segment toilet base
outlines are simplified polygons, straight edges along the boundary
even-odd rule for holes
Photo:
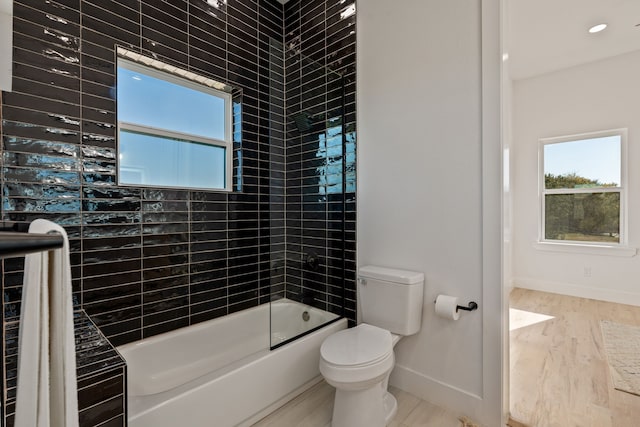
[[[383,404],[385,415],[386,413],[385,419],[385,423],[388,425],[397,413],[398,407],[396,398],[390,392],[386,391],[383,400]]]
[[[389,424],[396,414],[398,409],[397,402],[394,396],[381,387],[382,383],[369,389],[353,391],[336,389],[333,414],[331,425],[333,427],[384,427]]]

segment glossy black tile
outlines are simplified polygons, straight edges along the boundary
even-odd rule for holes
[[[125,310],[103,314],[92,314],[91,317],[95,323],[105,335],[110,337],[110,341],[115,345],[121,345],[119,344],[115,344],[114,337],[120,337],[119,341],[123,340],[123,337],[135,330],[139,334],[136,339],[140,339],[142,325],[141,308],[136,307]]]
[[[76,312],[74,321],[76,334],[76,347],[77,361],[79,410],[90,419],[94,419],[94,415],[90,415],[85,409],[92,408],[96,414],[105,409],[116,414],[124,414],[123,402],[112,407],[109,403],[112,397],[122,395],[124,391],[124,362],[102,335],[88,319],[83,312]],[[7,392],[5,396],[5,413],[9,414],[7,424],[11,424],[11,415],[15,410],[15,388],[17,360],[16,356],[17,346],[17,324],[5,327],[5,366],[7,374]]]
[[[124,312],[135,308],[141,305],[142,297],[138,294],[136,295],[126,296],[97,302],[84,304],[83,308],[90,316],[94,316],[97,314],[101,313]],[[122,315],[122,313],[118,313],[118,317]]]
[[[122,375],[122,370],[120,370],[120,375],[108,378],[101,381],[97,381],[90,385],[84,388],[80,388],[78,393],[79,397],[78,404],[80,412],[81,411],[92,406],[122,394],[124,389],[124,378]],[[115,373],[109,372],[112,376]]]
[[[115,272],[113,271],[121,272],[125,272],[129,271],[140,270],[141,266],[140,260],[128,260],[124,261],[119,261],[116,263],[110,263],[102,262],[97,264],[85,265],[83,268],[83,273],[86,277],[93,276],[105,275]]]
[[[189,250],[189,246],[186,242],[182,244],[169,245],[145,246],[143,250],[144,258],[148,257],[167,256],[179,254],[188,254]]]
[[[143,27],[148,27],[162,33],[169,34],[174,39],[186,44],[188,27],[187,3],[183,1],[167,2],[162,2],[143,0],[141,2],[142,23]],[[171,46],[171,42],[166,44]]]
[[[122,394],[112,398],[96,406],[81,410],[79,414],[79,420],[80,426],[96,426],[102,423],[122,414],[122,409],[124,406],[124,395]]]
[[[148,223],[156,223],[156,225],[149,225],[145,226],[145,233],[152,229],[158,230],[166,226],[169,226],[169,223],[185,223],[188,219],[188,212],[143,212],[143,222]],[[152,232],[158,232],[157,230]]]
[[[187,53],[187,44],[170,39],[164,40],[165,43],[157,41],[164,38],[160,32],[144,27],[143,32],[144,36],[142,41],[143,53],[147,56],[160,60],[168,64],[181,67],[189,61]]]
[[[196,253],[192,254],[192,261],[190,265],[190,273],[193,279],[193,283],[205,280],[210,280],[211,277],[218,278],[222,278],[226,277],[227,260],[225,253],[208,252],[206,253]]]
[[[186,243],[189,241],[190,235],[185,232],[183,233],[162,234],[158,235],[144,235],[142,238],[142,242],[149,250],[155,246],[162,247],[166,245],[171,245],[179,243]]]
[[[143,321],[148,325],[159,323],[178,318],[184,317],[188,317],[189,313],[189,308],[188,303],[189,299],[187,286],[177,287],[154,292],[149,292],[144,294],[145,303],[143,306]]]
[[[15,1],[13,11],[15,19],[20,19],[49,28],[67,33],[75,36],[79,36],[80,14],[78,8],[65,7],[56,2],[43,0],[37,0],[33,1]]]
[[[183,275],[185,276],[179,276],[145,281],[143,288],[143,292],[145,292],[145,303],[153,302],[155,300],[164,299],[167,297],[160,297],[162,294],[156,291],[163,291],[172,288],[181,288],[189,284],[189,276]],[[151,297],[152,293],[156,295],[155,299]],[[175,295],[183,295],[179,293]]]
[[[132,248],[119,248],[116,250],[90,251],[92,252],[86,251],[82,253],[82,263],[86,265],[89,264],[98,264],[106,262],[120,261],[140,258],[142,254],[140,247],[134,247]]]
[[[188,317],[182,317],[182,318],[171,320],[151,326],[147,327],[145,326],[143,330],[143,337],[146,338],[183,327],[189,326],[189,321]]]
[[[140,317],[142,314],[142,309],[140,301],[135,304],[123,309],[109,310],[99,304],[95,304],[92,308],[92,310],[86,309],[85,310],[92,320],[109,339],[114,335],[136,330],[140,333],[141,322]],[[110,325],[111,331],[104,329],[105,325]]]
[[[142,194],[145,200],[186,200],[188,197],[188,191],[178,189],[176,190],[168,189],[142,188]]]
[[[206,2],[198,0],[193,0],[194,4],[190,5],[190,15],[188,23],[189,27],[189,33],[202,40],[212,42],[212,44],[219,44],[212,41],[215,39],[224,43],[227,33],[226,13],[222,12],[218,9],[209,6]]]
[[[178,253],[166,256],[152,257],[147,257],[143,258],[143,269],[152,269],[160,267],[171,267],[183,264],[188,264],[189,260],[189,255],[185,253],[181,254]]]
[[[123,374],[122,366],[118,366],[98,373],[85,376],[81,379],[79,379],[77,384],[78,390],[82,390],[91,387],[95,384],[106,381],[112,380]],[[96,337],[93,333],[85,329],[76,331],[76,335],[82,335]],[[90,340],[82,345],[95,343],[95,341]],[[83,328],[89,327],[89,324],[83,324]],[[98,334],[98,340],[101,338]],[[87,396],[83,396],[83,398],[87,398]]]
[[[140,25],[138,15],[134,9],[122,6],[122,3],[108,0],[104,2],[100,2],[98,6],[88,1],[83,1],[82,8],[82,23],[83,27],[90,28],[95,31],[105,34],[109,34],[119,40],[130,40],[135,41],[134,37],[140,33]],[[109,9],[102,9],[104,7]]]
[[[206,63],[217,66],[224,69],[226,65],[226,40],[217,38],[206,33],[197,27],[190,27],[189,44],[190,65],[194,59],[199,59],[202,63]]]
[[[113,274],[108,274],[91,277],[85,277],[83,280],[83,288],[85,292],[89,291],[93,289],[133,283],[139,283],[141,280],[141,275],[139,271],[134,270],[127,272],[117,272]]]
[[[189,265],[185,264],[180,265],[168,265],[163,267],[157,268],[153,268],[147,269],[142,271],[142,277],[143,281],[158,279],[177,276],[185,275],[189,274]]]
[[[227,29],[229,33],[243,39],[257,43],[257,26],[255,22],[250,19],[247,19],[246,15],[239,12],[234,9],[230,8],[227,17]]]

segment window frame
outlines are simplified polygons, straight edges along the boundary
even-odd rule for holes
[[[538,197],[539,215],[538,232],[538,244],[569,247],[624,248],[628,244],[627,221],[627,194],[628,190],[627,169],[627,127],[607,130],[539,139],[538,148]],[[559,189],[545,189],[545,175],[544,146],[551,144],[556,144],[611,136],[620,136],[620,185],[616,187],[602,187]],[[619,242],[605,242],[549,239],[545,238],[546,232],[545,228],[546,196],[556,194],[584,194],[605,193],[619,193],[620,200],[619,215]]]
[[[117,182],[119,186],[132,187],[170,188],[211,191],[233,192],[233,104],[231,88],[225,85],[187,71],[138,54],[128,55],[129,51],[119,48],[116,63],[116,71],[121,68],[145,75],[220,98],[224,99],[224,140],[172,130],[154,127],[123,121],[117,116]],[[178,185],[172,186],[163,185],[128,183],[121,182],[120,145],[121,131],[146,134],[157,137],[225,148],[225,161],[224,188],[205,187],[203,188]],[[211,86],[221,86],[220,90]],[[137,55],[135,61],[131,56]],[[116,92],[116,104],[118,101],[118,97]]]

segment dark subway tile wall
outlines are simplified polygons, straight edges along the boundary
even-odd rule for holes
[[[126,395],[126,367],[124,361],[113,347],[83,311],[77,311],[74,315],[75,338],[77,359],[78,399],[79,418],[81,427],[95,427],[107,424],[121,426],[126,425],[124,421],[126,415],[124,411]],[[18,325],[14,323],[5,329],[6,377],[6,427],[13,427],[15,410],[17,371]]]
[[[308,301],[321,308],[342,314],[342,308],[352,324],[356,321],[355,200],[355,155],[356,139],[355,124],[355,1],[303,0],[290,0],[284,7],[286,115],[285,188],[286,219],[284,224],[286,245],[285,257],[286,295],[292,299]]]

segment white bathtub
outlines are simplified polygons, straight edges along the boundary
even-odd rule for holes
[[[118,349],[127,362],[128,416],[129,427],[220,427],[252,424],[319,380],[319,349],[323,340],[333,332],[346,328],[346,319],[341,319],[270,352],[270,336],[273,346],[283,342],[303,331],[310,330],[336,318],[336,315],[288,300],[284,299],[270,304],[266,304],[226,316],[122,346]],[[309,312],[309,321],[303,321],[303,311]]]

